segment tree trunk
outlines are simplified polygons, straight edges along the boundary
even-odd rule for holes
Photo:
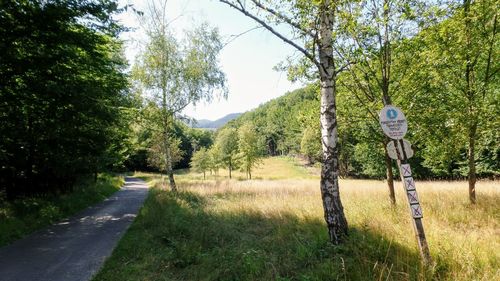
[[[333,28],[334,10],[330,5],[330,1],[326,0],[321,7],[320,18],[320,28],[318,52],[319,54],[319,64],[321,92],[321,110],[320,114],[322,141],[323,162],[322,164],[320,185],[324,211],[324,217],[328,227],[330,241],[334,244],[340,244],[348,232],[348,225],[344,213],[339,191],[338,174],[339,169],[338,152],[338,144],[337,125],[335,96],[336,94],[336,72],[333,58],[332,35]]]
[[[384,145],[385,158],[386,170],[387,187],[388,186],[390,200],[392,205],[396,205],[396,201],[394,187],[394,178],[392,168],[392,163],[391,159],[388,154],[386,146],[387,146],[387,142],[385,142]]]
[[[473,124],[469,131],[469,139],[468,160],[468,164],[469,170],[468,175],[469,195],[469,199],[471,204],[475,204],[476,202],[476,194],[475,190],[476,178],[475,155],[475,146],[476,128],[477,128],[476,124]]]
[[[465,68],[466,90],[466,96],[469,102],[468,111],[469,124],[468,129],[469,144],[468,153],[468,165],[469,169],[468,174],[469,198],[471,205],[476,203],[475,187],[476,179],[475,154],[475,140],[477,129],[477,113],[475,109],[475,95],[476,93],[474,89],[474,65],[472,62],[470,53],[472,41],[471,30],[471,19],[469,14],[471,2],[470,0],[463,0],[464,11],[464,15],[466,47]]]
[[[232,170],[232,164],[230,159],[229,164],[229,168],[228,166],[229,170],[229,177],[231,180],[232,176],[231,174]]]
[[[169,179],[169,183],[172,191],[176,193],[177,189],[173,173],[173,169],[172,158],[170,143],[168,123],[168,113],[165,113],[165,121],[164,136],[165,140],[166,171],[167,174]]]
[[[167,172],[171,189],[173,192],[177,192],[177,189],[173,173],[172,160],[170,145],[170,141],[166,140],[167,142],[166,148],[167,168]]]
[[[203,171],[204,179],[205,180],[206,179],[205,172],[206,171]]]

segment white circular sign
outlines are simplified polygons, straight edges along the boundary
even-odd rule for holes
[[[380,124],[383,130],[384,134],[388,136],[389,138],[398,140],[403,138],[407,131],[407,122],[405,117],[402,111],[398,108],[391,105],[386,105],[381,111],[379,116],[380,120]]]

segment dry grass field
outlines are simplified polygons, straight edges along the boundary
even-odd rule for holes
[[[466,182],[416,182],[424,215],[423,220],[434,264],[431,268],[424,268],[420,265],[418,252],[405,196],[401,184],[396,182],[397,207],[390,206],[385,182],[368,180],[340,180],[341,194],[350,229],[348,241],[342,247],[329,244],[324,223],[317,176],[312,176],[290,158],[267,158],[254,174],[257,179],[246,181],[243,174],[237,174],[236,179],[228,180],[223,174],[203,180],[203,175],[185,172],[176,176],[181,190],[177,196],[162,188],[159,175],[136,174],[147,179],[154,187],[140,215],[95,280],[489,280],[500,280],[500,183],[480,180],[477,187],[478,204],[473,206],[468,203]]]

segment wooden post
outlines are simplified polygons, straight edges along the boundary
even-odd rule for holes
[[[413,225],[421,257],[424,264],[428,265],[432,264],[432,258],[430,254],[429,246],[428,246],[424,229],[422,219],[423,216],[422,209],[419,202],[417,193],[415,183],[412,177],[410,164],[408,162],[408,158],[405,151],[403,140],[393,140],[396,148],[398,147],[398,141],[401,146],[402,155],[400,155],[400,150],[396,149],[398,154],[398,158],[403,160],[398,161],[398,167],[399,165],[401,179],[408,201],[410,209],[410,213],[413,219]]]

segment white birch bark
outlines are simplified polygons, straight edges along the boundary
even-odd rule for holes
[[[319,55],[319,63],[321,94],[321,106],[320,115],[322,142],[323,161],[321,172],[321,180],[320,184],[324,211],[324,215],[328,228],[331,243],[337,244],[341,243],[347,232],[348,227],[340,197],[338,178],[339,165],[338,156],[338,140],[337,127],[336,104],[336,72],[333,55],[332,37],[334,16],[334,10],[330,7],[330,1],[326,0],[321,10],[318,51]]]

